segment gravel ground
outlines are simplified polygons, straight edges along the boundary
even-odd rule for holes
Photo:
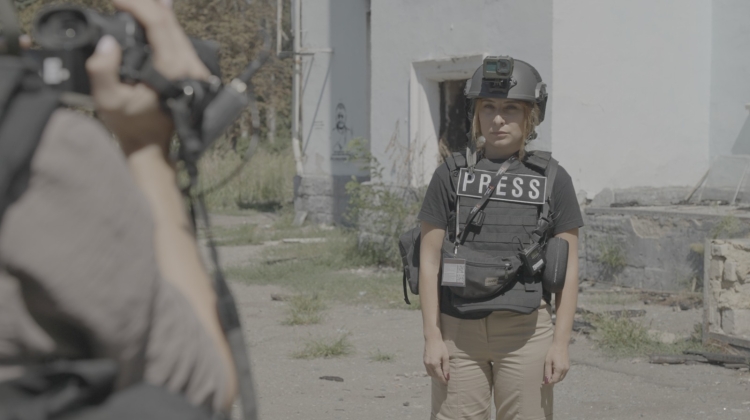
[[[271,300],[271,294],[286,294],[290,292],[274,286],[251,286],[233,282],[232,287],[243,318],[258,394],[261,419],[355,419],[359,420],[402,419],[428,419],[430,414],[430,379],[425,375],[422,360],[421,316],[419,311],[330,304],[322,324],[307,326],[282,326],[287,303]],[[570,347],[572,367],[564,382],[555,386],[555,418],[560,419],[587,419],[606,420],[655,419],[662,420],[709,419],[750,420],[750,373],[711,365],[656,365],[648,363],[647,358],[615,359],[604,356],[588,336],[574,333],[574,341]],[[688,336],[701,318],[701,308],[683,311],[678,308],[644,303],[637,299],[625,299],[624,303],[612,303],[613,299],[585,291],[580,295],[579,306],[595,311],[618,309],[646,309],[646,315],[635,319],[652,329],[673,333],[680,337]],[[300,349],[306,340],[323,337],[338,337],[346,333],[355,349],[352,355],[330,359],[299,360],[292,357],[292,353]],[[220,251],[224,266],[247,264],[257,257],[261,245],[222,247]],[[272,217],[260,215],[253,218],[224,216],[214,220],[215,225],[229,226],[241,223],[270,223]],[[375,352],[393,355],[393,360],[381,363],[370,359]],[[338,377],[341,381],[323,380],[323,376]]]
[[[322,324],[311,326],[282,326],[285,303],[270,300],[271,293],[285,293],[281,289],[271,286],[248,286],[234,283],[233,288],[241,308],[250,349],[262,418],[267,419],[410,419],[428,419],[430,409],[430,379],[425,376],[422,364],[421,317],[419,311],[379,309],[341,305],[330,307]],[[750,419],[750,374],[711,365],[652,365],[645,359],[610,359],[603,356],[586,336],[578,334],[570,349],[572,368],[565,381],[555,387],[555,411],[557,419],[658,419],[662,420],[703,419]],[[353,355],[332,359],[299,360],[290,357],[308,338],[334,337],[348,332],[356,350]],[[369,357],[376,350],[396,356],[392,362],[373,362]],[[320,376],[338,376],[343,382],[320,380]]]

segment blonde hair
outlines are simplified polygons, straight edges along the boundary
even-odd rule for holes
[[[523,138],[524,139],[519,152],[519,159],[523,160],[525,156],[525,147],[527,143],[535,139],[537,135],[535,129],[539,124],[539,115],[540,111],[538,105],[523,101],[518,101],[522,106],[524,114],[524,119],[522,128]],[[474,108],[474,113],[471,126],[471,143],[480,151],[482,148],[477,147],[477,139],[482,136],[478,113],[477,111],[482,104],[483,98],[479,98],[475,101]]]

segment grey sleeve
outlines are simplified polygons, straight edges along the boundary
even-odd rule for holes
[[[451,186],[450,173],[446,164],[442,164],[435,171],[427,189],[418,217],[419,221],[424,221],[443,229],[447,229],[451,211],[454,206],[454,201]]]
[[[119,362],[119,387],[145,380],[185,395],[195,404],[218,406],[226,394],[227,375],[218,349],[183,295],[161,278],[155,255],[152,218],[148,204],[134,181],[123,156],[107,131],[96,121],[71,111],[58,110],[48,122],[32,162],[29,186],[22,196],[8,208],[0,229],[0,266],[6,270],[0,277],[0,291],[10,291],[23,298],[23,305],[0,306],[0,318],[11,319],[0,323],[0,363],[34,363],[34,358],[87,357],[109,358]],[[16,326],[35,322],[39,329],[22,331]]]
[[[551,200],[551,209],[553,221],[553,235],[584,226],[583,220],[572,179],[566,170],[560,166],[554,182]]]

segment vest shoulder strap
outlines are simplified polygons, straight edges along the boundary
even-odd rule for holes
[[[459,169],[467,167],[467,161],[466,157],[463,153],[459,152],[454,152],[445,158],[445,162],[449,170],[451,183],[454,191],[456,191],[456,187],[458,183]]]
[[[552,156],[551,152],[543,151],[529,151],[524,161],[525,164],[533,169],[538,171],[542,173],[546,173],[546,170],[549,165]]]
[[[25,191],[29,179],[31,161],[47,122],[54,110],[59,107],[59,93],[43,86],[37,76],[22,66],[14,65],[12,60],[21,60],[13,57],[4,57],[0,66],[0,92],[2,101],[0,111],[0,223],[7,207]],[[27,81],[29,85],[36,85],[38,89],[26,89]]]

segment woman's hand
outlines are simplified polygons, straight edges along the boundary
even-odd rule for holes
[[[442,338],[434,338],[425,340],[424,363],[427,373],[433,378],[446,385],[450,377],[449,352]]]
[[[161,110],[156,92],[142,83],[131,85],[121,83],[119,73],[122,52],[116,40],[110,36],[104,36],[99,42],[94,53],[87,61],[86,66],[91,84],[92,94],[99,116],[105,124],[118,138],[126,155],[154,143],[166,152],[173,130],[172,119]],[[199,59],[187,37],[180,27],[168,1],[159,2],[152,0],[114,0],[115,7],[131,14],[144,28],[151,48],[154,68],[169,80],[188,78],[206,80],[211,74]]]
[[[554,342],[550,349],[548,350],[545,361],[544,378],[543,385],[560,383],[565,377],[570,367],[568,348],[567,344],[559,344]]]

